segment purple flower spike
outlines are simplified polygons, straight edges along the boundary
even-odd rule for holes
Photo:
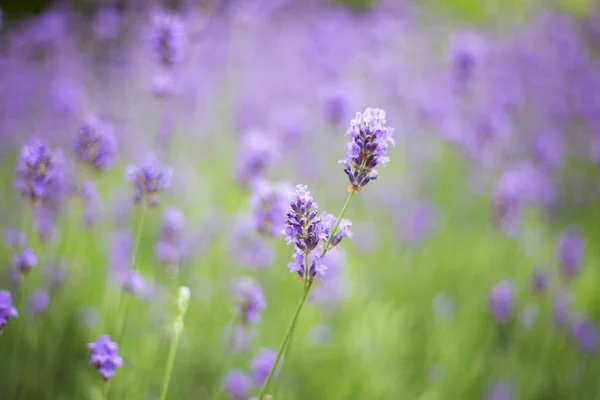
[[[316,248],[320,240],[327,240],[325,226],[318,217],[318,205],[313,199],[306,186],[300,185],[296,185],[296,197],[295,201],[291,203],[291,211],[288,212],[284,232],[287,244],[294,243],[297,249],[303,252],[310,252]]]
[[[88,116],[82,124],[72,149],[80,161],[99,171],[105,171],[110,168],[116,158],[117,150],[117,142],[113,127],[109,124],[101,120],[94,116]]]
[[[292,199],[292,187],[286,183],[273,184],[266,180],[262,179],[258,179],[254,184],[252,188],[252,194],[250,200],[250,204],[253,224],[257,232],[266,235],[274,237],[282,234],[285,227],[286,214],[287,208]]]
[[[560,263],[562,274],[565,279],[571,279],[580,270],[584,254],[584,241],[580,233],[576,230],[571,228],[571,229],[566,230],[560,238],[557,244],[557,257]]]
[[[151,41],[155,55],[159,63],[166,67],[171,67],[179,63],[183,59],[185,40],[185,33],[184,24],[181,18],[176,14],[163,10],[156,10],[152,16],[152,24]]]
[[[563,326],[567,325],[571,316],[572,302],[571,298],[569,294],[565,292],[559,292],[555,297],[553,303],[553,309],[554,317],[556,324]]]
[[[305,253],[301,251],[297,248],[295,248],[295,252],[292,256],[292,261],[288,263],[288,267],[291,273],[298,273],[299,277],[303,278],[306,270],[305,261]],[[312,278],[318,274],[321,276],[324,276],[328,268],[322,261],[322,256],[313,254],[309,254],[308,261],[309,266],[310,264],[309,272],[309,276]]]
[[[15,182],[15,187],[20,190],[23,196],[35,203],[36,203],[52,195],[54,191],[56,183],[60,182],[64,160],[63,153],[59,150],[54,150],[48,147],[44,142],[37,140],[32,140],[22,147],[17,163],[17,176]]]
[[[545,292],[548,286],[548,277],[546,273],[544,271],[540,270],[535,270],[532,275],[532,288],[535,294],[536,293],[541,293]]]
[[[0,333],[4,327],[11,318],[18,317],[17,309],[13,306],[12,301],[12,294],[8,291],[0,291]]]
[[[109,335],[101,335],[95,342],[88,344],[88,348],[92,350],[90,357],[89,364],[94,366],[105,382],[109,381],[111,377],[115,375],[115,369],[122,366],[122,359],[118,354],[118,347],[116,343],[112,341]]]
[[[481,38],[472,32],[463,32],[455,36],[450,44],[448,57],[451,64],[456,85],[459,89],[463,89],[471,79],[482,60],[484,49],[484,44]]]
[[[38,259],[37,257],[31,248],[27,248],[21,253],[14,256],[13,261],[14,268],[23,276],[27,276],[33,267],[38,264]]]
[[[30,310],[32,314],[36,314],[44,312],[47,308],[49,304],[49,293],[45,290],[42,289],[35,292],[30,298]]]
[[[224,383],[226,390],[230,397],[236,400],[246,398],[252,386],[252,382],[248,375],[239,369],[233,369],[226,375],[224,379]]]
[[[158,193],[167,189],[171,186],[172,172],[171,168],[162,164],[156,156],[151,154],[146,157],[140,165],[128,165],[126,173],[127,179],[134,184],[134,199],[137,204],[145,202],[150,208],[159,204]]]
[[[492,388],[487,397],[487,400],[511,400],[514,398],[513,391],[512,387],[509,382],[502,380],[496,383]]]
[[[352,226],[352,222],[347,219],[342,219],[331,241],[331,247],[334,247],[341,242],[342,239],[346,237],[352,238],[353,234],[350,230]],[[326,234],[328,239],[334,226],[337,221],[337,217],[322,211],[321,219],[324,225]]]
[[[573,339],[577,342],[583,352],[588,354],[594,352],[597,347],[598,343],[598,329],[587,319],[582,317],[577,319],[571,323],[571,335]]]
[[[169,207],[164,210],[163,217],[158,239],[155,248],[155,254],[159,260],[165,267],[176,268],[179,264],[183,256],[183,251],[185,231],[185,217],[181,211],[175,207]]]
[[[496,320],[501,323],[506,322],[510,316],[514,305],[514,286],[512,282],[504,280],[500,282],[493,287],[489,295],[489,302],[490,310]]]
[[[234,282],[234,292],[236,296],[240,314],[239,314],[242,324],[253,324],[258,322],[262,313],[266,307],[266,301],[262,291],[258,283],[252,279],[246,278]]]
[[[394,141],[391,136],[393,132],[392,128],[387,127],[386,116],[385,111],[378,109],[367,108],[363,114],[357,113],[355,119],[351,121],[350,126],[345,135],[350,137],[350,141],[347,146],[347,151],[345,160],[339,160],[345,167],[344,171],[348,176],[352,189],[357,191],[362,189],[369,181],[377,179],[377,171],[374,169],[379,165],[384,165],[390,160],[387,156],[387,151],[389,144],[394,145]]]
[[[277,356],[277,352],[272,349],[268,348],[262,348],[256,355],[251,362],[250,366],[253,379],[256,386],[262,386],[266,380],[273,365]],[[281,359],[276,372],[277,375],[282,367],[282,361]]]
[[[244,132],[238,152],[235,174],[235,179],[245,188],[249,188],[256,179],[264,176],[268,167],[272,164],[275,154],[274,143],[260,132],[253,130],[245,133]]]

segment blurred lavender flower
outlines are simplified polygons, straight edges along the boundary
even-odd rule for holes
[[[167,207],[163,213],[163,217],[157,241],[154,249],[156,256],[163,265],[169,268],[177,268],[179,265],[183,256],[183,251],[185,231],[185,217],[181,211],[175,207]]]
[[[152,207],[158,205],[159,201],[158,197],[158,193],[171,187],[172,171],[171,167],[163,165],[155,155],[150,154],[144,158],[140,165],[136,165],[130,164],[127,168],[126,174],[128,181],[134,183],[134,199],[137,204],[144,202],[147,206]]]
[[[557,245],[557,257],[560,263],[562,275],[566,279],[571,279],[580,270],[584,253],[584,241],[579,231],[573,228],[568,228],[559,239]]]
[[[310,295],[310,301],[320,304],[336,305],[344,299],[346,285],[345,278],[346,257],[342,249],[338,248],[333,248],[327,252],[322,262],[326,267],[327,273],[322,276],[316,283]]]
[[[259,233],[273,237],[281,235],[285,227],[286,215],[287,208],[292,199],[293,193],[292,187],[286,182],[274,184],[264,179],[257,179],[252,186],[252,193],[250,199],[250,204],[252,219],[255,228]]]
[[[6,229],[4,232],[4,244],[9,247],[20,248],[24,247],[26,243],[26,237],[25,233],[18,229]]]
[[[570,325],[571,336],[578,344],[583,352],[588,354],[594,352],[598,344],[598,330],[586,317],[578,317]]]
[[[341,125],[349,116],[350,110],[352,106],[352,96],[350,91],[345,87],[330,87],[322,94],[322,102],[323,112],[328,122],[336,126]]]
[[[259,320],[262,313],[266,307],[266,301],[260,286],[257,282],[249,278],[245,278],[234,281],[234,292],[239,310],[239,320],[244,324],[255,324]]]
[[[38,259],[34,252],[31,248],[25,248],[21,253],[17,254],[13,257],[13,265],[15,269],[20,275],[24,277],[28,275],[32,268],[38,264]]]
[[[452,73],[454,82],[459,90],[463,90],[472,78],[476,69],[481,63],[485,49],[483,41],[475,32],[460,32],[453,37],[450,42],[448,57],[452,67]]]
[[[96,184],[90,180],[86,180],[81,184],[80,193],[84,201],[84,219],[85,223],[88,227],[92,226],[97,219],[99,214],[99,202],[100,198]]]
[[[101,335],[96,341],[88,344],[88,348],[92,350],[90,357],[89,364],[94,366],[105,382],[109,381],[111,377],[115,375],[115,370],[123,364],[122,359],[118,354],[118,347],[116,343],[112,341],[109,335]]]
[[[559,292],[554,295],[553,308],[554,318],[557,325],[563,326],[567,326],[571,317],[572,309],[572,303],[571,296],[566,292]]]
[[[108,123],[99,119],[95,116],[91,115],[86,118],[80,127],[79,133],[73,145],[73,150],[80,161],[99,171],[105,171],[110,168],[116,158],[117,150],[117,142],[113,127]]]
[[[97,10],[92,26],[94,35],[97,39],[107,41],[116,39],[119,33],[121,21],[121,16],[115,8],[108,6],[102,6]]]
[[[179,63],[183,59],[185,40],[185,35],[184,24],[179,15],[165,10],[156,10],[152,15],[152,21],[151,42],[155,56],[159,63],[166,67],[171,67]]]
[[[11,292],[2,290],[0,290],[0,333],[4,327],[8,322],[11,318],[18,317],[17,309],[13,306],[12,301],[12,297]]]
[[[534,140],[533,147],[533,151],[536,162],[540,164],[544,169],[550,172],[553,172],[559,169],[563,161],[563,152],[564,144],[562,135],[557,132],[548,132],[543,134],[539,134]]]
[[[47,308],[49,304],[49,295],[47,291],[43,289],[39,289],[35,293],[31,295],[29,302],[30,311],[32,314],[36,314],[44,312]]]
[[[496,383],[492,388],[487,397],[487,400],[510,400],[514,399],[513,391],[512,386],[509,382],[502,380]]]
[[[246,373],[239,369],[233,369],[227,373],[224,379],[224,384],[227,392],[230,397],[235,400],[247,398],[246,397],[252,386],[252,383],[250,378]]]
[[[273,161],[275,152],[274,143],[259,131],[252,130],[243,134],[236,159],[235,178],[244,188],[249,188],[256,179],[265,175],[267,169]]]
[[[520,322],[525,328],[530,329],[534,326],[537,320],[539,313],[539,307],[535,304],[531,303],[526,305],[523,309],[520,315]]]
[[[251,219],[241,215],[236,221],[231,231],[230,242],[230,253],[233,261],[246,267],[253,268],[268,268],[273,264],[275,257],[274,251],[271,243],[261,236],[257,235],[255,222]]]
[[[493,287],[489,295],[489,302],[490,310],[496,320],[501,323],[506,322],[510,316],[514,305],[514,298],[515,296],[513,283],[505,280],[500,282]]]
[[[536,293],[541,293],[545,292],[548,286],[548,278],[547,273],[543,271],[538,269],[534,271],[533,270],[532,279],[532,288],[535,294]]]
[[[268,348],[263,348],[258,352],[252,360],[250,366],[253,379],[255,386],[262,386],[266,380],[273,365],[275,361],[277,354],[275,350]],[[278,366],[275,377],[276,377],[280,370],[283,364],[283,360],[280,360],[280,364]]]
[[[348,176],[351,186],[355,190],[361,190],[368,182],[377,178],[377,172],[374,168],[379,165],[385,165],[389,160],[386,154],[389,144],[394,145],[394,141],[391,136],[394,130],[386,126],[385,111],[378,109],[367,108],[363,114],[357,113],[355,118],[351,121],[350,126],[345,135],[350,136],[350,141],[347,146],[346,160],[339,160],[345,167],[344,171]]]
[[[22,148],[17,161],[17,175],[15,183],[15,187],[20,190],[23,196],[35,203],[51,195],[55,188],[54,184],[58,183],[62,173],[62,167],[64,163],[64,157],[60,150],[54,150],[48,147],[44,142],[34,139],[25,144]]]
[[[120,271],[119,277],[118,279],[124,290],[133,295],[143,294],[143,290],[146,286],[144,279],[142,275],[139,271],[131,269],[125,269]]]

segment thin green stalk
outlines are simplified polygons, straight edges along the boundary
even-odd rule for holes
[[[285,334],[284,339],[277,354],[276,358],[267,378],[262,388],[258,397],[259,400],[262,400],[265,396],[278,365],[282,357],[286,347],[294,332],[299,315],[302,309],[309,292],[312,285],[313,280],[310,280],[308,284],[304,289],[303,294],[294,314],[287,330]]]
[[[289,349],[292,341],[296,326],[297,320],[312,286],[315,278],[311,278],[306,281],[304,288],[303,295],[299,303],[290,323],[278,352],[275,360],[267,378],[258,396],[258,400],[262,400],[267,392],[274,375],[278,368],[280,361],[285,351],[286,357],[289,353]],[[344,205],[334,226],[330,231],[329,238],[325,245],[321,257],[325,256],[330,246],[334,236],[355,194],[356,190],[351,189]],[[305,278],[308,274],[308,255],[305,255]]]
[[[176,352],[178,345],[179,339],[181,332],[176,332],[172,340],[170,348],[168,357],[167,366],[163,378],[161,394],[160,400],[165,400],[167,397],[168,388],[171,375],[174,363]]]

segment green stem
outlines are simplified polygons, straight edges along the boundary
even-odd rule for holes
[[[259,394],[258,400],[262,400],[266,394],[272,379],[279,365],[279,363],[284,353],[288,355],[295,330],[297,321],[300,313],[314,281],[314,278],[310,278],[305,283],[303,295],[299,303],[290,323],[278,352],[275,360],[267,378]],[[330,246],[334,236],[353,198],[356,191],[354,190],[350,190],[348,197],[340,213],[334,226],[330,231],[328,240],[325,245],[321,257],[325,256]],[[308,255],[305,255],[305,277],[309,274],[308,267]]]
[[[167,394],[170,378],[172,372],[180,335],[181,332],[176,332],[172,340],[169,352],[167,365],[163,379],[160,400],[164,400],[167,398]]]
[[[287,344],[290,340],[294,332],[299,315],[302,309],[309,292],[312,285],[313,280],[310,280],[308,284],[304,289],[303,294],[294,314],[287,330],[285,334],[284,339],[277,354],[276,358],[271,369],[267,378],[262,388],[258,397],[259,400],[263,399],[267,391],[272,380],[278,365],[281,359],[286,348]]]

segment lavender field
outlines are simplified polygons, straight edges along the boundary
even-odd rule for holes
[[[591,1],[376,1],[361,10],[320,0],[183,1],[175,8],[140,0],[131,2],[61,2],[35,15],[0,14],[0,230],[0,399],[64,400],[209,399],[513,400],[600,399],[600,9]]]

